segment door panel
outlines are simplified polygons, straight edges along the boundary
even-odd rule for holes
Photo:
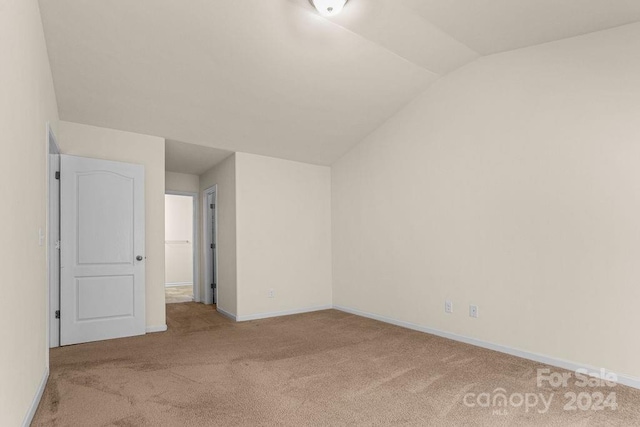
[[[134,302],[135,298],[134,289],[134,276],[112,276],[82,277],[76,279],[78,302],[78,316],[77,320],[80,322],[88,320],[105,319],[117,317],[133,317],[135,313],[134,310]],[[127,298],[122,298],[122,296],[127,296]]]
[[[144,334],[145,330],[144,217],[144,166],[71,156],[61,155],[61,345]]]
[[[118,264],[130,264],[134,258],[133,247],[133,241],[134,225],[133,221],[134,201],[134,180],[128,177],[106,172],[91,172],[77,175],[78,199],[83,202],[78,205],[78,264],[85,265]]]

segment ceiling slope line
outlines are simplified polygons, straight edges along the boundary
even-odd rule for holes
[[[446,31],[420,14],[415,12],[412,8],[406,5],[399,4],[399,6],[404,9],[414,14],[415,17],[420,20],[425,22],[429,25],[438,30],[438,31],[457,43],[466,48],[477,56],[476,59],[485,55],[479,52],[470,46],[451,34]]]
[[[346,32],[353,35],[366,42],[389,53],[407,63],[418,67],[430,73],[437,78],[441,77],[443,74],[439,73],[413,61],[401,55],[389,48],[376,42],[361,34],[355,31],[326,18],[321,17],[325,22]],[[315,11],[301,5],[296,2],[292,4],[310,14],[316,15]]]
[[[618,25],[593,31],[589,31],[579,34],[569,36],[558,39],[551,40],[543,42],[515,48],[511,49],[507,49],[491,53],[485,55],[481,55],[481,58],[489,57],[506,53],[529,49],[560,42],[568,41],[582,37],[587,37],[591,35],[594,35],[612,30],[618,29],[623,27],[636,25],[640,23],[640,19],[632,22]]]

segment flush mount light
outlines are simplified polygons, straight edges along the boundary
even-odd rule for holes
[[[321,15],[328,17],[336,15],[340,13],[348,0],[309,0],[312,5],[316,8]]]

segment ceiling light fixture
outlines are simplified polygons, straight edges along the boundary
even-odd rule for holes
[[[329,17],[339,14],[348,0],[309,0],[311,4],[315,7],[322,16]]]

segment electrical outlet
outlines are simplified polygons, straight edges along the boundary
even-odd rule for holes
[[[479,315],[478,306],[474,305],[470,305],[469,308],[469,316],[473,318],[478,318]]]
[[[446,300],[445,303],[445,313],[453,313],[453,305],[452,301]]]
[[[275,293],[274,289],[269,289],[267,296],[269,298],[273,298],[275,297]]]

